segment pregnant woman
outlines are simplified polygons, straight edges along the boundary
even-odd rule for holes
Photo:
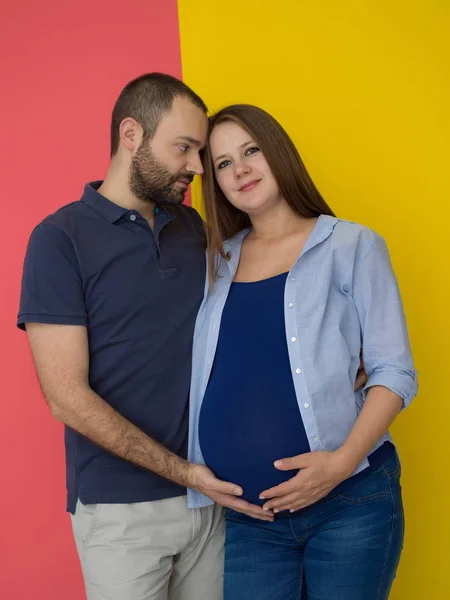
[[[224,109],[210,119],[210,134],[205,154],[203,187],[207,217],[209,280],[197,320],[194,343],[190,425],[190,460],[207,465],[221,479],[241,486],[244,500],[263,506],[275,520],[265,521],[228,509],[226,513],[225,600],[382,600],[388,598],[401,553],[404,527],[398,455],[387,428],[418,391],[400,296],[384,239],[366,227],[336,218],[312,182],[290,138],[278,122],[260,108],[238,104]],[[362,392],[353,391],[361,352],[369,381]],[[190,506],[203,506],[209,500],[190,490]]]

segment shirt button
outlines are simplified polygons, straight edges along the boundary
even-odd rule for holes
[[[296,342],[297,337],[296,339],[296,337],[292,337],[291,340],[292,342]]]
[[[294,306],[294,304],[292,303],[290,303],[288,304],[289,308],[293,308]]]
[[[133,221],[137,220],[136,219],[136,215],[132,214],[130,216],[130,220]]]
[[[318,437],[316,435],[313,439],[313,441],[317,442],[318,441]]]
[[[309,408],[309,404],[307,403],[305,403],[304,406],[305,409],[308,409]]]
[[[297,368],[296,371],[297,374],[300,374],[302,372],[300,368]]]
[[[296,281],[296,277],[293,277],[292,276],[291,281],[295,282]]]

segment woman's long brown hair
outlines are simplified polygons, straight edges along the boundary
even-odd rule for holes
[[[334,216],[334,213],[322,197],[308,173],[294,144],[282,126],[267,112],[253,105],[237,104],[224,108],[210,118],[208,137],[203,160],[204,173],[202,180],[203,197],[207,222],[208,257],[209,263],[209,278],[211,286],[217,274],[219,256],[227,261],[228,257],[224,251],[223,242],[251,224],[247,214],[233,206],[227,199],[220,188],[215,177],[209,137],[216,126],[225,122],[234,122],[249,133],[264,155],[278,186],[281,195],[296,214],[305,218],[317,217],[322,214]]]

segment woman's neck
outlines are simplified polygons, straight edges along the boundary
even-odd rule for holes
[[[295,213],[287,204],[283,203],[276,206],[260,214],[254,215],[249,215],[251,221],[252,231],[248,234],[251,239],[263,241],[269,241],[281,239],[289,236],[294,233],[310,229],[312,225],[312,221],[316,222],[316,219],[302,217]]]

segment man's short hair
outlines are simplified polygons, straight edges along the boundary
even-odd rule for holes
[[[111,157],[118,152],[120,137],[119,127],[122,121],[127,118],[134,118],[143,128],[144,138],[151,138],[155,133],[162,116],[172,108],[173,102],[176,97],[185,97],[207,114],[207,107],[201,98],[180,80],[168,74],[153,72],[138,77],[127,84],[117,99],[113,110],[111,124]]]

